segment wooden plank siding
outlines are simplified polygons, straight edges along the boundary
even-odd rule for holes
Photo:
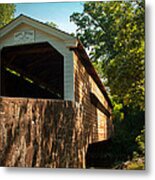
[[[112,131],[112,121],[110,116],[111,114],[111,108],[107,101],[107,100],[92,77],[93,76],[90,76],[86,69],[83,65],[80,59],[80,57],[78,57],[77,53],[74,52],[73,58],[74,60],[74,87],[75,101],[83,106],[84,111],[86,115],[86,119],[84,120],[88,121],[88,119],[91,119],[91,121],[94,125],[95,128],[94,129],[93,135],[90,134],[89,143],[92,143],[108,139],[111,135]],[[105,111],[101,110],[96,104],[91,101],[91,96],[92,92],[96,97],[100,101],[102,105],[108,113],[106,115]]]

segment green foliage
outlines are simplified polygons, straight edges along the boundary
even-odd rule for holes
[[[89,49],[90,53],[89,55],[96,69],[106,84],[110,89],[113,106],[113,119],[115,130],[114,136],[111,143],[107,148],[108,155],[114,164],[118,162],[130,160],[140,156],[138,155],[144,156],[144,132],[140,130],[144,129],[145,120],[144,103],[144,97],[145,93],[144,86],[145,81],[144,80],[145,59],[144,52],[145,45],[144,41],[145,35],[144,26],[145,8],[145,4],[144,0],[137,1],[123,1],[89,2],[85,2],[84,7],[84,11],[81,13],[73,13],[69,20],[73,21],[77,26],[77,36],[82,42],[85,47]],[[129,169],[143,169],[144,163],[140,164],[136,161],[133,161],[130,165]]]
[[[14,4],[0,4],[0,28],[7,24],[14,18],[15,6]]]
[[[115,102],[115,106],[113,110],[114,126],[114,131],[115,131],[114,135],[111,139],[100,144],[100,147],[96,148],[95,149],[93,155],[91,153],[92,159],[96,159],[95,164],[95,165],[100,164],[100,167],[107,168],[131,169],[144,169],[144,137],[145,131],[141,129],[144,129],[144,111],[139,111],[139,109],[136,109],[132,107],[125,107],[127,113],[124,116],[124,108],[122,104],[116,104]]]
[[[139,155],[140,156],[144,156],[145,154],[145,129],[143,129],[142,131],[141,129],[141,134],[137,136],[135,140],[137,144],[138,148],[137,147],[137,152]]]
[[[125,1],[93,2],[86,2],[84,5],[84,11],[81,13],[74,13],[70,18],[78,27],[77,31],[77,35],[80,39],[86,48],[91,48],[90,56],[93,62],[97,62],[102,69],[101,75],[107,78],[107,86],[110,87],[111,94],[116,96],[118,101],[124,104],[124,105],[133,104],[134,106],[138,106],[142,109],[144,109],[144,22],[145,8],[144,1],[140,0],[141,1]]]
[[[114,116],[113,120],[115,129],[115,137],[114,137],[116,141],[121,141],[121,142],[126,144],[128,147],[127,149],[132,151],[137,149],[137,143],[138,139],[142,138],[141,136],[139,137],[138,135],[141,134],[141,130],[144,129],[145,119],[145,114],[143,110],[140,111],[139,109],[131,106],[129,107],[124,107],[119,104],[118,107],[120,107],[116,109],[117,105],[116,108],[115,106],[113,111]],[[143,133],[142,135],[144,135]],[[138,136],[138,138],[136,137]],[[136,138],[136,142],[135,140]]]
[[[46,24],[54,28],[58,28],[58,25],[53,22],[46,22]]]
[[[126,169],[129,170],[144,170],[144,163],[142,162],[130,162]]]

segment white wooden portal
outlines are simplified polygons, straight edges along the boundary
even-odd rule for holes
[[[69,50],[70,45],[71,46],[76,46],[77,40],[77,39],[66,33],[60,30],[51,27],[45,24],[35,20],[23,15],[21,15],[18,17],[9,24],[1,29],[0,30],[0,50],[4,49],[3,48],[3,47],[20,45],[24,44],[28,44],[39,43],[47,42],[51,45],[64,56],[64,100],[69,100],[73,101],[74,99],[74,80],[73,76],[74,72],[73,65],[73,52]]]

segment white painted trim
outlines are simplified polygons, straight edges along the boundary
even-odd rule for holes
[[[61,40],[65,41],[69,41],[70,43],[70,45],[74,45],[75,46],[77,40],[75,40],[77,39],[68,34],[60,31],[60,30],[55,29],[49,26],[37,21],[25,16],[22,15],[20,16],[16,19],[6,26],[4,28],[0,29],[0,38],[5,36],[5,35],[11,31],[16,27],[23,23],[33,27],[51,35]]]
[[[35,39],[35,43],[40,43],[44,42],[44,40],[50,44],[58,51],[64,56],[64,100],[67,100],[74,101],[74,65],[73,52],[69,50],[69,47],[76,47],[78,42],[77,39],[58,30],[54,29],[53,28],[43,24],[30,18],[24,16],[20,16],[9,24],[0,30],[0,40],[3,44],[0,44],[0,48],[8,46],[6,45],[11,45],[15,46],[17,44],[12,43],[11,40],[8,44],[6,43],[5,45],[6,40],[11,38],[7,36],[14,33],[14,29],[22,28],[24,29],[25,25],[31,29],[35,29],[35,33],[37,31],[43,35],[39,36]],[[43,39],[39,39],[38,37],[43,37]],[[23,25],[24,25],[24,26],[20,26]]]

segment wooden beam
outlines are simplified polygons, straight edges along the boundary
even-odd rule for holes
[[[45,87],[46,90],[50,92],[51,90],[51,93],[56,93],[60,95],[61,96],[62,96],[61,92],[61,91],[58,90],[60,89],[56,89],[52,86],[48,85],[48,84],[41,81],[37,78],[31,75],[29,75],[29,72],[26,72],[26,73],[20,69],[15,67],[14,66],[9,64],[10,65],[5,65],[5,63],[3,67],[5,68],[9,68],[15,71],[21,75],[21,76],[26,77],[30,79],[35,83],[33,84],[36,84],[40,87]],[[60,97],[62,98],[64,97],[62,97]]]
[[[38,54],[51,53],[55,55],[58,54],[63,57],[63,55],[61,54],[53,47],[48,43],[46,42],[42,43],[38,43],[28,44],[13,46],[4,47],[2,50],[3,53],[10,55],[14,54],[18,55],[29,54]]]
[[[52,50],[52,49],[48,47],[49,48],[37,48],[39,49],[33,48],[35,49],[31,48],[32,49],[29,48],[21,50],[9,51],[5,54],[8,54],[9,56],[9,57],[13,55],[19,56],[19,55],[34,54],[44,54],[51,53],[51,52],[55,54],[57,54],[53,51],[55,50]]]
[[[96,107],[102,112],[109,118],[110,118],[111,114],[110,113],[100,101],[96,96],[94,93],[90,93],[90,95],[91,103]]]
[[[84,49],[81,47],[77,48],[75,48],[73,49],[75,53],[85,68],[88,73],[93,79],[96,83],[99,88],[105,97],[108,102],[109,105],[112,109],[113,107],[111,101],[109,98],[104,86],[103,85],[103,84],[100,79],[97,73],[90,60]]]

